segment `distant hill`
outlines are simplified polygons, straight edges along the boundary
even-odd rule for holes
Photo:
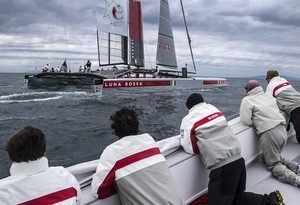
[[[300,78],[293,77],[289,76],[282,75],[281,77],[282,77],[288,80],[300,80]],[[253,76],[248,78],[251,79],[249,78],[253,79],[264,79],[267,77],[265,75],[261,75],[259,76]]]

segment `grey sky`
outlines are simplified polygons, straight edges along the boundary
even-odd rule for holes
[[[292,76],[299,76],[300,52],[300,0],[183,0],[190,35],[198,74],[208,76],[222,76],[226,77],[264,75],[267,69],[272,68],[278,69],[281,74]],[[47,1],[39,0],[0,0],[0,72],[33,72],[37,66],[39,71],[47,63],[54,67],[60,65],[65,58],[69,58],[73,72],[89,58],[92,62],[92,68],[97,68],[96,24],[95,7],[95,0],[51,0]],[[158,0],[142,0],[143,11],[145,49],[145,59],[147,67],[155,67],[158,13],[159,9]],[[182,68],[186,63],[191,70],[191,63],[179,0],[169,0],[176,48],[178,65]]]

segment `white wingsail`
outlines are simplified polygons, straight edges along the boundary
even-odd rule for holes
[[[107,33],[107,37],[97,38],[101,39],[100,52],[99,59],[101,58],[100,66],[103,65],[112,65],[125,64],[139,68],[140,67],[144,67],[144,48],[142,16],[141,1],[139,0],[130,0],[126,1],[118,0],[97,0],[97,25],[99,31]],[[177,63],[175,45],[173,35],[172,25],[168,0],[160,0],[159,25],[156,58],[156,65],[173,70],[177,70]]]
[[[97,0],[97,23],[98,31],[102,33],[100,37],[98,32],[99,64],[100,66],[115,65],[123,64],[136,67],[144,67],[144,45],[143,36],[142,17],[141,0]]]
[[[104,32],[111,33],[123,36],[128,36],[128,26],[127,21],[128,17],[127,12],[127,1],[104,0],[101,0],[96,2],[96,12],[97,24],[98,30],[100,30]]]

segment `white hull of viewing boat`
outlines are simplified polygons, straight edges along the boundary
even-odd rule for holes
[[[261,159],[261,155],[258,138],[251,127],[245,126],[241,123],[239,117],[229,121],[229,123],[242,146],[242,155],[245,159],[247,170],[247,191],[264,194],[262,193],[268,194],[277,189],[282,193],[285,204],[291,205],[295,205],[299,204],[300,197],[299,192],[299,187],[280,182],[272,176],[271,172],[267,171]],[[207,192],[208,178],[209,172],[204,166],[200,159],[199,155],[191,155],[184,152],[180,145],[180,136],[175,136],[157,142],[157,144],[164,155],[167,161],[178,188],[180,191],[185,203],[188,204]],[[82,204],[116,205],[120,204],[117,194],[103,200],[99,200],[94,197],[91,192],[90,185],[92,175],[95,171],[97,166],[98,160],[94,160],[89,162],[78,164],[68,168],[78,180],[82,188]],[[295,161],[300,162],[300,145],[297,143],[293,127],[292,126],[288,134],[288,141],[283,150],[282,156]]]

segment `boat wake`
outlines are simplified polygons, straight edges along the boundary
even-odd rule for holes
[[[0,122],[12,121],[16,122],[18,120],[22,121],[23,120],[33,120],[36,118],[32,117],[14,117],[16,116],[12,117],[8,117],[2,116],[0,118]]]
[[[81,92],[35,92],[16,94],[12,94],[8,95],[0,96],[0,103],[4,104],[9,103],[26,103],[33,102],[57,100],[63,98],[73,98],[91,95],[83,91],[79,91]]]

